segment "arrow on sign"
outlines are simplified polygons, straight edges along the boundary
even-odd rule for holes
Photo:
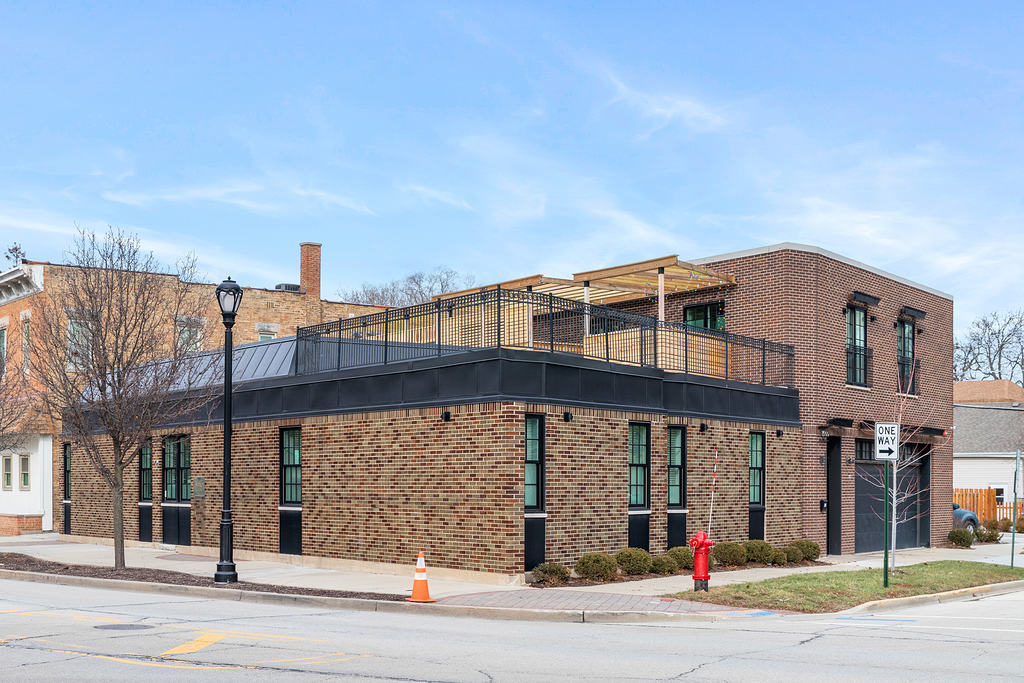
[[[891,456],[894,452],[893,448],[888,448],[884,450],[878,450],[879,454],[884,454],[888,456]]]

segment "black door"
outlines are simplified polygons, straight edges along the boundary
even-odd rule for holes
[[[63,501],[63,533],[68,535],[71,534],[71,505],[70,501]]]
[[[675,512],[671,510],[667,516],[667,527],[668,539],[667,537],[668,548],[686,545],[687,541],[686,537],[687,531],[686,527],[687,513],[683,512]]]
[[[191,545],[190,534],[191,509],[190,504],[163,504],[162,509],[163,543],[174,545]]]
[[[279,507],[279,520],[280,524],[279,541],[279,553],[286,554],[302,555],[302,507]]]
[[[764,540],[765,512],[765,490],[766,486],[765,471],[765,434],[761,432],[751,432],[749,436],[749,504],[748,539],[753,540]]]
[[[191,469],[190,442],[188,436],[165,437],[163,452],[163,476],[164,482],[162,510],[163,543],[175,545],[190,545],[191,509]]]
[[[545,561],[545,533],[546,519],[541,515],[531,515],[524,518],[524,571],[529,571]]]
[[[841,439],[837,437],[830,437],[827,442],[826,452],[827,464],[827,495],[826,504],[827,526],[827,554],[834,555],[842,555],[842,468]]]
[[[139,541],[144,542],[152,542],[152,504],[139,503],[138,511]]]
[[[628,515],[629,519],[628,526],[628,547],[649,550],[649,540],[650,534],[649,527],[650,513],[644,513],[634,514],[632,513]]]

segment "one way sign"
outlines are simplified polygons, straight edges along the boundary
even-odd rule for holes
[[[898,460],[899,448],[900,427],[899,423],[878,422],[875,426],[875,459],[883,461],[894,461]]]

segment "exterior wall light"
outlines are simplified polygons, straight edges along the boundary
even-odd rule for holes
[[[441,420],[444,422],[450,422],[452,418],[451,412],[446,410],[441,413]]]
[[[564,422],[571,422],[573,418],[573,414],[569,411],[565,411],[562,415],[562,418]]]
[[[699,430],[701,432],[706,432],[708,429],[708,425],[705,423],[700,423]]]

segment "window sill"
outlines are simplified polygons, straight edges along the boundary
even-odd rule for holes
[[[917,394],[910,394],[897,392],[897,396],[900,397],[906,398],[919,399],[921,395]]]
[[[139,507],[152,507],[153,505],[152,501],[139,501],[138,504]]]
[[[858,385],[848,384],[845,384],[845,388],[850,389],[861,391],[871,392],[872,390],[870,387]]]
[[[630,509],[628,512],[629,515],[650,515],[651,511],[650,509]]]
[[[548,515],[546,512],[524,512],[524,518],[531,519],[546,519]]]
[[[688,514],[689,512],[688,508],[670,508],[666,510],[668,514]]]
[[[191,507],[191,502],[161,502],[160,505],[162,507]]]
[[[301,504],[297,505],[291,504],[293,505],[279,505],[278,508],[279,511],[294,511],[301,512],[303,508]]]

